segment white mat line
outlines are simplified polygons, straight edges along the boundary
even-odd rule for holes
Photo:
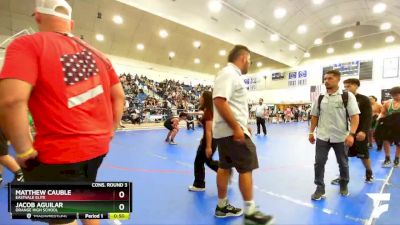
[[[374,224],[375,220],[374,222],[373,214],[377,208],[379,208],[380,205],[382,201],[380,200],[379,200],[377,205],[374,207],[368,220],[365,224],[366,225],[370,225]],[[394,168],[392,167],[385,181],[382,186],[380,191],[379,194],[383,194],[384,191],[386,186],[387,186],[392,175],[394,170]]]

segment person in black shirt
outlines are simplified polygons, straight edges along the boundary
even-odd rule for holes
[[[360,86],[360,81],[357,79],[348,79],[344,81],[344,86],[346,90],[354,94],[358,103],[361,114],[360,115],[360,120],[358,128],[356,134],[356,140],[353,146],[349,148],[348,157],[356,157],[360,158],[364,165],[366,172],[365,182],[369,183],[373,182],[373,173],[371,167],[371,161],[369,156],[368,141],[368,134],[371,126],[372,118],[372,109],[370,101],[368,97],[357,93],[357,90]],[[332,184],[338,184],[339,179],[332,180]]]

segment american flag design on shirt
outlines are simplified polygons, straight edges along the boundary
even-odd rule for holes
[[[99,72],[96,61],[93,57],[91,52],[86,49],[82,51],[75,54],[69,54],[63,55],[60,59],[62,65],[62,69],[64,76],[64,81],[67,86],[67,90],[68,108],[72,108],[80,105],[96,97],[104,92],[102,87],[100,78],[98,74]]]

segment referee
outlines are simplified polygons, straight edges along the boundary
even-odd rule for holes
[[[216,140],[219,154],[219,168],[217,173],[218,203],[215,212],[215,216],[219,218],[223,218],[235,216],[240,216],[244,213],[245,223],[268,225],[273,222],[273,217],[265,214],[259,211],[253,199],[253,177],[252,172],[259,167],[258,162],[256,147],[252,141],[250,132],[247,126],[249,117],[248,102],[248,93],[242,78],[242,74],[247,74],[250,64],[250,52],[248,48],[241,45],[236,45],[231,51],[228,57],[228,65],[219,72],[215,81],[213,93],[214,107],[213,136]],[[232,167],[239,172],[239,185],[242,196],[245,203],[245,210],[237,208],[229,204],[227,193],[227,188]]]
[[[260,135],[260,126],[261,124],[263,131],[265,137],[267,134],[267,132],[265,122],[265,115],[268,108],[264,105],[263,104],[263,100],[261,97],[259,100],[259,105],[256,106],[256,114],[257,130],[257,134],[255,135]]]

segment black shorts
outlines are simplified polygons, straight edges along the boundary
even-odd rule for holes
[[[246,135],[245,143],[241,144],[233,140],[233,136],[229,136],[224,138],[216,139],[216,143],[218,147],[219,157],[219,167],[223,169],[230,169],[234,167],[240,173],[244,173],[253,171],[259,167],[257,154],[256,147],[250,138]]]
[[[355,141],[352,147],[349,148],[349,151],[348,156],[351,157],[357,157],[361,159],[369,159],[370,155],[369,157],[368,141],[368,137],[366,137],[364,141]]]
[[[8,155],[8,150],[7,139],[2,131],[0,129],[0,156],[3,156]]]
[[[68,183],[78,183],[95,182],[98,170],[105,156],[105,154],[96,158],[86,161],[77,163],[69,164],[44,164],[37,162],[30,162],[31,166],[27,169],[23,169],[24,178],[26,182],[45,182]],[[39,221],[47,223],[60,224],[64,224],[71,223],[76,219],[63,219],[61,220],[32,220],[35,221]]]
[[[375,130],[377,125],[378,125],[378,115],[376,115],[372,117],[371,125],[370,130],[373,131]]]
[[[174,128],[171,124],[164,124],[164,127],[171,131],[175,129]]]

